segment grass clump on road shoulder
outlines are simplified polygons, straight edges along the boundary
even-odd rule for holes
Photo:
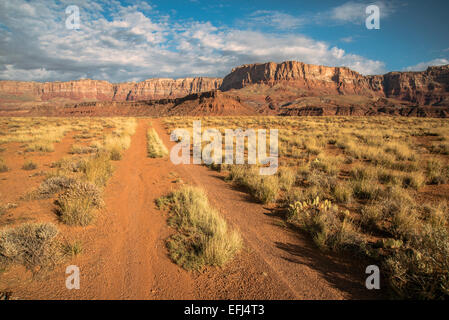
[[[278,197],[280,189],[279,179],[277,175],[265,176],[259,174],[259,169],[260,168],[248,165],[232,165],[229,171],[229,174],[226,179],[236,185],[247,189],[254,198],[264,204],[275,202]],[[285,187],[287,184],[281,180],[282,184],[280,185]],[[292,180],[288,186],[290,189],[293,182]]]
[[[153,158],[161,158],[167,155],[168,151],[162,141],[159,137],[154,128],[150,128],[147,132],[147,141],[148,157]]]
[[[33,270],[37,267],[43,268],[53,264],[57,261],[60,253],[59,245],[56,241],[58,230],[56,226],[50,223],[28,223],[13,228],[5,229],[0,231],[0,270],[4,270],[12,265],[19,264],[23,265],[28,269]]]
[[[100,152],[86,159],[83,159],[80,164],[80,170],[84,175],[85,180],[94,184],[101,188],[105,186],[108,180],[112,175],[113,171],[113,167],[110,161],[110,155],[105,152]]]
[[[97,186],[91,183],[87,182],[76,181],[69,186],[65,191],[60,194],[57,200],[59,214],[63,223],[70,225],[74,225],[85,226],[91,224],[94,220],[96,216],[92,209],[101,207],[103,203],[101,192]]]
[[[226,222],[215,209],[211,207],[206,195],[203,190],[195,187],[185,186],[180,189],[161,199],[161,197],[157,203],[165,205],[162,207],[168,207],[171,213],[169,220],[169,224],[177,229],[178,233],[169,238],[167,242],[167,246],[172,260],[179,265],[188,270],[199,269],[205,265],[221,266],[233,258],[242,246],[242,240],[240,234],[236,231],[229,228]]]

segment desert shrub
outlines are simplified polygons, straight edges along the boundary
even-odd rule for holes
[[[166,156],[168,153],[168,151],[161,139],[159,137],[157,133],[154,128],[152,128],[147,130],[147,146],[148,156],[152,158],[158,158]]]
[[[381,222],[384,217],[382,207],[378,205],[366,205],[368,206],[363,206],[360,211],[360,221],[362,225],[363,226],[369,229],[379,229],[379,222]]]
[[[69,152],[71,154],[86,154],[93,153],[97,151],[96,149],[88,146],[73,144]]]
[[[288,217],[289,221],[298,225],[303,230],[310,234],[313,240],[318,247],[322,249],[329,249],[336,250],[352,248],[358,248],[362,242],[361,236],[356,230],[349,217],[349,213],[340,211],[337,206],[333,205],[330,201],[326,200],[322,201],[317,197],[316,199],[296,202],[290,205],[288,213]]]
[[[395,161],[397,162],[392,162],[387,165],[386,167],[391,168],[389,169],[405,172],[416,172],[420,170],[419,164],[417,162],[401,161]]]
[[[106,151],[117,150],[125,150],[129,148],[131,141],[130,135],[122,134],[120,135],[109,135],[105,138],[103,147]]]
[[[384,184],[397,185],[401,183],[402,181],[401,176],[390,170],[389,170],[381,168],[377,171],[377,178],[379,183]]]
[[[170,209],[172,215],[169,219],[169,224],[177,229],[178,233],[168,239],[167,244],[172,260],[185,269],[198,269],[205,265],[221,266],[233,258],[242,246],[242,240],[237,231],[230,230],[226,222],[215,209],[210,206],[206,194],[200,189],[189,186],[185,186],[171,194],[163,201]]]
[[[377,184],[372,182],[372,181],[363,180],[361,181],[354,181],[352,184],[352,192],[355,198],[359,199],[360,200],[376,200],[380,197],[381,191],[381,190]]]
[[[101,207],[104,204],[101,196],[101,192],[95,184],[87,182],[76,181],[70,185],[71,186],[59,195],[57,201],[59,215],[62,222],[69,225],[76,225],[85,226],[91,224],[95,218],[95,215],[92,209]]]
[[[50,141],[42,141],[40,142],[36,142],[28,144],[25,149],[26,152],[33,152],[37,151],[46,152],[53,152],[54,150],[54,146],[52,142]]]
[[[356,181],[372,180],[376,179],[377,175],[377,173],[374,167],[367,165],[359,165],[351,169],[350,174],[351,178]]]
[[[312,170],[307,176],[306,181],[302,182],[307,186],[314,186],[319,187],[326,190],[331,190],[336,186],[337,182],[337,177],[321,171],[317,170]]]
[[[332,194],[334,198],[337,202],[338,203],[346,204],[351,202],[352,200],[352,189],[345,183],[339,183],[334,186],[332,190]]]
[[[449,167],[444,167],[442,163],[438,160],[433,159],[428,161],[425,164],[425,171],[427,178],[427,182],[430,184],[436,184],[434,185],[444,184],[448,182],[449,180]]]
[[[258,168],[247,165],[235,165],[230,167],[229,173],[226,179],[236,185],[246,188],[255,199],[263,203],[268,203],[273,202],[277,199],[279,192],[279,188],[278,177],[274,175],[270,176],[265,176],[259,175]]]
[[[80,170],[81,165],[84,160],[80,160],[76,158],[69,157],[67,158],[63,158],[57,161],[52,163],[51,166],[52,168],[56,168],[61,172],[79,172]]]
[[[404,175],[402,179],[402,183],[404,188],[410,188],[417,189],[423,185],[425,181],[425,177],[420,173],[419,172],[415,172],[413,173],[408,173]]]
[[[447,299],[449,296],[449,233],[445,227],[425,226],[421,232],[413,236],[404,248],[399,249],[386,259],[385,264],[389,278],[390,285],[400,297],[412,299]]]
[[[313,169],[320,170],[333,176],[337,175],[339,171],[339,165],[344,161],[342,158],[338,157],[333,157],[321,155],[314,160],[310,163],[310,167]]]
[[[76,180],[75,178],[59,175],[55,176],[50,176],[45,179],[40,185],[34,193],[34,197],[42,199],[51,197],[53,195],[69,188]]]
[[[382,209],[384,217],[390,219],[391,224],[390,231],[395,237],[402,239],[406,239],[416,233],[419,225],[419,221],[415,202],[408,193],[408,192],[401,188],[396,186],[394,186],[386,189],[382,198]]]
[[[298,201],[302,201],[305,198],[303,189],[296,188],[292,188],[284,194],[284,205],[290,205],[290,204]]]
[[[385,152],[394,154],[396,156],[396,160],[407,160],[414,161],[416,158],[414,152],[406,145],[402,143],[396,142],[390,142],[384,147]]]
[[[443,202],[439,202],[437,205],[427,204],[422,207],[424,220],[425,219],[429,224],[430,225],[439,227],[443,227],[447,225],[449,221],[449,206],[448,204]]]
[[[278,180],[280,189],[285,191],[289,191],[294,185],[296,180],[296,176],[293,170],[289,168],[285,168],[281,167],[278,171]]]
[[[100,152],[88,158],[81,161],[79,166],[80,170],[84,175],[85,179],[90,182],[93,183],[99,187],[104,187],[107,181],[113,173],[113,169],[112,165],[110,161],[110,154],[104,152]]]
[[[395,161],[395,156],[389,153],[385,153],[381,148],[377,147],[369,146],[365,146],[358,144],[350,144],[348,148],[348,144],[345,149],[345,154],[359,160],[367,160],[376,165],[388,165]]]
[[[58,258],[59,248],[55,239],[58,233],[56,226],[50,223],[28,223],[13,228],[5,229],[0,231],[0,269],[5,269],[11,265],[18,264],[24,265],[27,268],[33,270],[37,267],[46,267],[56,262]]]
[[[23,164],[22,169],[27,170],[33,170],[37,168],[37,164],[31,160],[28,160]]]
[[[250,186],[251,190],[251,194],[258,200],[263,203],[269,203],[273,202],[277,199],[279,191],[279,187],[278,180],[276,176],[259,176],[252,181]]]
[[[308,153],[312,155],[319,155],[321,152],[324,146],[325,146],[323,142],[318,139],[314,138],[308,138],[303,141],[303,147],[306,151]]]

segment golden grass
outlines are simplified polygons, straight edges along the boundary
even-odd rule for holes
[[[359,246],[361,252],[387,266],[386,276],[393,289],[403,297],[435,298],[448,297],[448,292],[440,289],[447,288],[447,274],[449,267],[446,250],[448,240],[440,235],[448,232],[448,219],[446,186],[439,186],[449,183],[449,160],[448,156],[449,124],[447,119],[383,117],[255,117],[172,117],[163,120],[167,129],[191,127],[194,120],[202,120],[202,130],[217,128],[222,132],[226,128],[279,129],[279,150],[281,167],[270,183],[263,184],[251,166],[220,166],[221,171],[228,171],[228,180],[244,188],[257,199],[257,190],[267,189],[279,206],[287,206],[306,202],[302,210],[290,208],[290,219],[311,234],[318,246],[333,249],[347,248],[332,239],[348,239],[350,247]],[[331,200],[349,209],[349,216],[342,214],[342,210],[329,208],[323,211],[312,203],[317,196],[324,201]],[[426,185],[434,185],[430,191],[422,192]],[[426,277],[431,277],[429,286],[423,285],[427,282]],[[414,262],[421,263],[419,268],[413,266]],[[277,188],[271,187],[277,179]],[[339,236],[344,222],[343,235]]]
[[[168,155],[168,151],[161,139],[159,137],[157,133],[154,128],[149,128],[147,132],[147,147],[148,157],[155,158],[160,158],[164,157]]]
[[[171,214],[169,224],[177,229],[179,232],[168,239],[167,244],[172,260],[181,266],[186,269],[198,269],[205,265],[221,266],[230,261],[242,247],[242,239],[238,232],[229,228],[226,222],[215,209],[211,207],[204,191],[198,188],[189,186],[185,186],[175,191],[166,198],[159,199],[159,204],[164,204],[169,207]]]

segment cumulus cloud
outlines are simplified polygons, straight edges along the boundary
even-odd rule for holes
[[[426,70],[429,66],[436,66],[445,65],[449,64],[449,60],[444,58],[437,58],[430,61],[424,62],[419,63],[413,66],[406,67],[404,70],[405,71],[422,71]]]
[[[284,33],[266,33],[259,31],[215,26],[209,22],[191,21],[187,22],[173,21],[170,17],[162,15],[149,5],[139,5],[125,6],[117,1],[100,0],[96,2],[82,0],[50,1],[38,0],[31,2],[19,0],[13,2],[0,0],[0,79],[50,81],[59,80],[63,81],[83,78],[104,79],[112,82],[137,81],[153,77],[224,76],[234,67],[246,63],[274,61],[297,60],[309,63],[333,66],[347,66],[366,75],[384,72],[384,63],[346,52],[342,49],[300,34]],[[79,5],[81,24],[79,30],[68,30],[65,26],[65,7],[74,4]]]

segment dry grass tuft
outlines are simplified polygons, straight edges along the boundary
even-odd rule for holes
[[[154,128],[150,128],[147,132],[147,143],[148,157],[153,158],[161,158],[167,155],[168,155],[168,151],[161,139],[159,137],[157,133]]]
[[[230,230],[225,220],[221,217],[217,211],[210,206],[206,195],[203,190],[189,186],[185,186],[159,201],[170,208],[171,216],[169,219],[169,224],[177,229],[178,233],[168,239],[167,244],[171,258],[179,265],[188,270],[194,269],[198,269],[205,265],[221,266],[233,258],[242,246],[242,240],[238,232],[234,230]]]
[[[275,202],[278,197],[280,188],[278,178],[276,175],[268,176],[264,176],[260,175],[257,167],[253,167],[246,165],[234,165],[229,169],[229,173],[226,180],[232,181],[235,185],[243,187],[249,190],[250,194],[257,200],[263,203],[270,203]]]
[[[91,224],[94,220],[96,216],[92,209],[102,207],[103,202],[100,189],[92,183],[86,182],[76,181],[69,186],[65,191],[60,194],[57,200],[59,216],[62,222],[69,225],[74,225],[85,226]]]
[[[37,164],[31,160],[26,160],[28,161],[25,161],[22,167],[23,170],[33,170],[37,168]]]

